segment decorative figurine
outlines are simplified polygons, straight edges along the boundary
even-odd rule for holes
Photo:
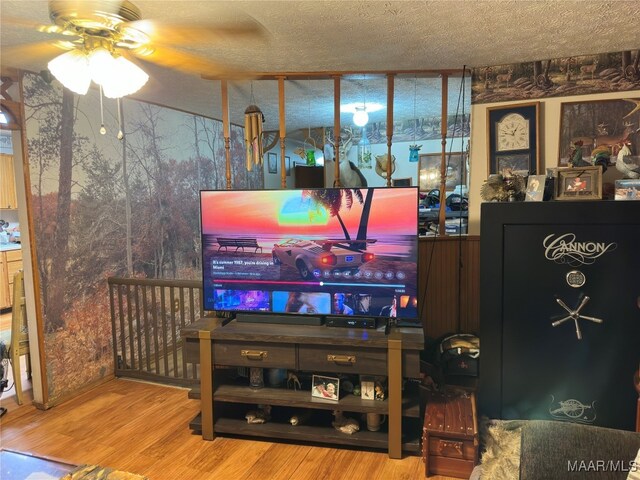
[[[333,412],[335,419],[332,423],[333,427],[340,432],[348,434],[352,434],[359,431],[360,427],[358,421],[352,418],[344,417],[343,412],[337,410]]]
[[[302,411],[300,412],[295,414],[291,416],[289,421],[292,426],[296,426],[298,425],[307,423],[311,415],[312,414],[308,411]]]
[[[386,396],[385,393],[383,386],[380,382],[376,382],[375,385],[375,400],[384,400]]]
[[[615,165],[617,170],[623,174],[624,178],[633,179],[640,178],[640,165],[636,164],[631,161],[631,152],[630,148],[631,142],[629,141],[624,141],[617,155],[617,159]]]
[[[288,373],[287,371],[287,388],[292,389],[296,392],[299,388],[301,391],[301,385],[299,380],[297,376],[294,372],[289,371]]]
[[[248,424],[262,424],[267,422],[271,417],[270,413],[271,411],[271,405],[265,405],[263,406],[259,405],[257,410],[251,410],[246,413],[245,417]]]

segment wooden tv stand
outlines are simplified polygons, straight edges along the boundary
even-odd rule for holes
[[[393,328],[388,335],[383,330],[339,328],[322,326],[242,323],[232,321],[225,325],[210,319],[200,321],[183,330],[187,361],[200,361],[200,389],[190,392],[190,398],[201,398],[201,414],[190,423],[192,429],[201,431],[204,439],[211,440],[219,433],[345,445],[349,446],[387,449],[391,458],[401,458],[403,450],[419,455],[421,426],[418,386],[409,382],[403,391],[403,378],[420,378],[420,354],[424,341],[422,328]],[[279,368],[328,376],[343,374],[387,376],[388,391],[386,400],[363,400],[358,396],[342,393],[338,402],[314,398],[309,389],[299,390],[265,387],[257,390],[224,376],[227,367],[248,367]],[[248,424],[242,413],[258,404],[270,405],[281,410],[309,411],[328,419],[319,423],[295,426],[276,418],[264,424]],[[377,413],[389,416],[381,431],[369,432],[364,421],[360,421],[360,431],[350,436],[331,427],[331,413],[334,409],[345,412],[351,417],[364,413]]]

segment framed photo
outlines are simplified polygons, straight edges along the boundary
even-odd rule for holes
[[[392,177],[392,185],[393,187],[400,186],[411,186],[412,184],[412,180],[411,176],[406,178],[402,178],[394,179]]]
[[[321,398],[326,400],[339,401],[339,380],[338,378],[315,375],[312,376],[312,397]]]
[[[530,153],[522,153],[520,154],[508,154],[496,155],[496,173],[503,173],[507,170],[509,170],[513,173],[518,172],[526,172],[525,175],[528,174],[530,166]]]
[[[360,376],[361,394],[361,398],[364,400],[375,400],[375,376],[362,375]]]
[[[619,179],[615,181],[615,200],[640,200],[640,179]]]
[[[539,102],[515,104],[487,108],[487,120],[488,174],[501,173],[506,167],[515,170],[526,170],[531,174],[536,174],[540,171],[539,138],[540,125]]]
[[[600,166],[588,166],[590,167],[558,168],[557,189],[556,200],[590,200],[602,198],[602,170]]]
[[[628,149],[637,155],[640,144],[640,136],[635,134],[640,121],[640,97],[626,99],[589,101],[585,102],[566,102],[561,104],[558,166],[566,166],[572,158],[576,160],[583,159],[592,163],[591,156],[603,157],[607,159],[609,164],[615,163],[616,157],[623,143],[627,143]]]
[[[276,174],[277,172],[277,154],[272,152],[267,153],[268,173],[272,174]]]
[[[418,171],[418,183],[420,191],[425,192],[440,188],[441,166],[442,153],[434,153],[432,154],[423,154],[419,156]],[[453,190],[458,184],[466,185],[466,154],[459,152],[454,152],[450,154],[446,153],[447,167],[446,190]]]
[[[291,176],[291,171],[293,167],[292,168],[291,160],[289,156],[285,156],[285,160],[286,176]]]
[[[525,201],[542,201],[544,196],[544,192],[546,177],[546,175],[531,175],[528,177],[528,181],[525,198]]]

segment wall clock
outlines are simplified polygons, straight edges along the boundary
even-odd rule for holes
[[[539,155],[539,102],[521,104],[514,104],[506,106],[493,107],[487,108],[487,116],[488,136],[487,140],[488,152],[488,168],[489,174],[502,173],[506,168],[515,171],[525,171],[529,174],[537,174],[541,169]]]

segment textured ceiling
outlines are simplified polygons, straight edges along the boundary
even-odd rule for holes
[[[375,71],[403,70],[460,69],[464,66],[496,65],[569,56],[602,53],[640,48],[640,1],[540,0],[446,1],[171,1],[135,1],[144,18],[168,23],[193,24],[232,24],[249,16],[262,24],[268,33],[262,41],[236,41],[197,45],[184,49],[246,71],[262,72]],[[149,83],[133,97],[220,119],[220,83],[145,63],[145,68],[152,77]],[[287,129],[333,124],[333,85],[331,80],[291,80],[286,83]],[[412,118],[415,109],[418,116],[437,114],[440,108],[439,79],[407,77],[396,80],[396,118]],[[366,100],[386,103],[385,79],[368,77],[344,80],[342,87],[343,103]],[[49,24],[47,1],[2,1],[0,22],[7,15]],[[277,129],[277,81],[252,81],[255,99],[267,117],[267,129]],[[0,41],[2,47],[46,40],[48,36],[31,29],[2,22]],[[242,114],[250,99],[251,83],[246,81],[230,84],[230,105],[232,122],[241,123]],[[48,58],[10,66],[36,71],[46,68]],[[459,88],[458,79],[449,88],[449,109],[455,114]],[[385,110],[371,117],[373,121],[385,119]]]

